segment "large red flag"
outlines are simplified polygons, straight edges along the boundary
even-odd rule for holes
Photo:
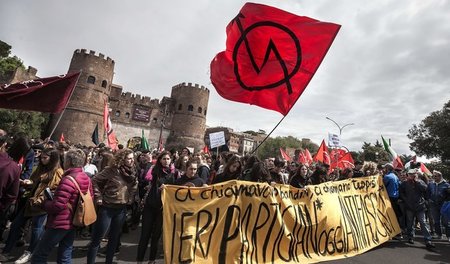
[[[114,132],[112,126],[111,120],[109,114],[109,108],[106,101],[105,100],[104,109],[103,119],[104,121],[104,127],[107,138],[108,145],[111,149],[116,150],[118,149],[118,141]]]
[[[314,158],[314,161],[319,161],[325,164],[330,165],[330,161],[331,162],[327,147],[324,140],[323,140]]]
[[[264,108],[277,111],[284,115],[288,113],[303,92],[318,68],[339,30],[340,25],[319,21],[308,17],[300,16],[266,5],[251,3],[246,3],[235,18],[229,23],[226,30],[227,34],[226,50],[217,54],[211,63],[211,80],[218,93],[224,98],[234,101],[257,105]]]
[[[281,148],[280,147],[280,151],[282,158],[286,161],[291,161],[291,159],[289,155]]]
[[[19,110],[55,113],[59,113],[65,108],[72,93],[76,85],[80,72],[64,75],[37,79],[11,84],[5,84],[0,86],[0,108],[15,109]]]

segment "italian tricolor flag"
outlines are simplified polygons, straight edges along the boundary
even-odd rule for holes
[[[384,136],[381,136],[385,150],[388,152],[392,161],[394,169],[403,169],[404,167],[400,158],[398,155],[386,141],[383,137]]]

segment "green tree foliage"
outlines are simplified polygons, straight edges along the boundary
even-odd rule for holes
[[[0,109],[0,128],[6,131],[10,134],[14,134],[18,132],[25,132],[29,137],[36,138],[40,138],[42,133],[44,130],[49,118],[48,114],[34,112],[22,111],[8,110]]]
[[[420,124],[413,124],[412,128],[409,131],[408,138],[412,140],[410,144],[410,149],[419,155],[423,155],[429,158],[438,157],[444,163],[450,164],[450,99],[441,110],[433,112],[422,120]]]
[[[307,141],[302,141],[296,138],[297,137],[288,136],[286,137],[282,137],[268,138],[258,149],[256,153],[259,158],[264,159],[269,157],[280,156],[280,148],[286,148],[303,149],[307,148],[311,153],[317,152],[319,146],[311,141],[305,142]]]
[[[364,161],[371,161],[381,163],[385,163],[389,161],[389,157],[388,153],[384,150],[383,146],[377,141],[374,146],[370,143],[366,142],[363,143],[362,148],[362,152],[359,153],[358,158],[359,160]]]
[[[25,68],[21,59],[16,56],[10,56],[11,50],[11,46],[4,42],[0,40],[0,76],[4,76],[6,73],[11,72],[20,67],[24,69],[26,69]]]
[[[0,109],[0,128],[11,134],[19,132],[25,132],[31,137],[41,137],[42,131],[44,131],[50,115],[44,113],[20,111]],[[24,68],[23,62],[16,56],[10,56],[11,50],[11,46],[0,40],[0,80],[6,74],[13,71],[19,67]]]

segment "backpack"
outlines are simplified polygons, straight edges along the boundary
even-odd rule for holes
[[[72,176],[68,175],[68,179],[74,183],[79,192],[79,196],[76,208],[73,211],[72,205],[68,204],[69,209],[74,213],[72,223],[74,226],[83,227],[88,226],[95,222],[97,218],[96,212],[92,197],[90,191],[91,182],[89,180],[89,185],[86,194],[83,194],[76,180]]]

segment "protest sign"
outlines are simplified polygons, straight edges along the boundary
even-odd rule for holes
[[[283,262],[310,263],[349,257],[362,253],[383,243],[399,233],[400,229],[380,176],[373,176],[309,186],[301,190],[287,185],[273,185],[240,181],[232,181],[200,188],[179,186],[166,186],[163,191],[164,245],[165,263],[279,263]]]
[[[211,133],[209,134],[210,142],[210,147],[213,148],[219,147],[226,144],[224,131],[218,131],[220,132]]]

